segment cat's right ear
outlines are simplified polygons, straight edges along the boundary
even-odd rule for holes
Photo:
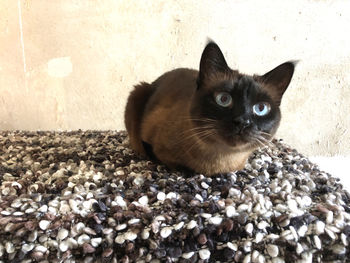
[[[202,54],[200,62],[200,67],[198,79],[197,84],[198,84],[198,88],[217,75],[217,73],[224,73],[229,71],[229,68],[223,55],[219,47],[215,42],[211,41],[206,45],[206,46]]]

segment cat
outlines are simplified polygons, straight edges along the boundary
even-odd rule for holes
[[[260,146],[264,145],[270,141],[278,128],[281,118],[280,105],[282,97],[292,78],[296,63],[292,61],[286,62],[263,75],[245,75],[236,70],[230,69],[218,45],[209,40],[201,56],[199,71],[193,69],[179,68],[168,72],[162,75],[151,84],[143,82],[135,86],[133,91],[129,95],[125,111],[125,125],[129,135],[131,148],[138,154],[157,160],[171,168],[187,168],[195,172],[207,175],[211,175],[243,169],[250,154]]]

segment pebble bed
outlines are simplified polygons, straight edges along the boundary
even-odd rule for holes
[[[349,196],[337,179],[322,171],[305,157],[280,141],[274,140],[271,145],[253,153],[244,170],[208,177],[187,172],[170,171],[165,167],[136,157],[128,146],[128,139],[125,132],[106,131],[44,132],[0,132],[0,262],[87,262],[250,262],[257,263],[306,262],[350,262],[350,218]]]

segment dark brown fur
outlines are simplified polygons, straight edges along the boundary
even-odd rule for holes
[[[228,68],[222,55],[215,43],[209,43],[201,59],[200,71],[189,69],[177,69],[166,73],[151,84],[143,83],[137,85],[128,98],[125,114],[125,123],[130,139],[130,143],[135,152],[143,156],[147,155],[144,144],[150,145],[154,154],[158,160],[170,167],[187,167],[195,171],[209,175],[219,173],[242,169],[251,152],[257,148],[262,141],[256,140],[248,141],[240,135],[231,137],[227,140],[219,135],[220,131],[218,127],[211,129],[212,119],[202,118],[202,112],[207,106],[201,102],[215,87],[224,83],[230,83],[243,82],[252,83],[259,86],[257,89],[265,93],[275,101],[276,117],[267,137],[263,137],[265,142],[270,139],[277,129],[280,117],[278,107],[283,93],[288,85],[294,70],[294,64],[289,78],[280,76],[277,71],[271,71],[263,76],[246,76]],[[214,45],[213,52],[210,45]],[[278,87],[281,82],[283,87]]]

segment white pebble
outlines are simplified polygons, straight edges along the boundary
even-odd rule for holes
[[[238,247],[236,243],[234,244],[230,242],[228,242],[227,245],[228,248],[234,251],[237,251],[238,249]]]
[[[9,254],[11,254],[15,251],[15,247],[12,242],[6,242],[5,245],[6,252]]]
[[[206,218],[207,219],[212,217],[212,215],[208,213],[201,213],[201,217]]]
[[[66,241],[60,242],[59,247],[59,248],[61,252],[65,252],[67,251],[69,247],[69,243],[68,240],[64,240]]]
[[[174,225],[174,229],[176,230],[180,230],[184,225],[184,222],[182,221]]]
[[[302,199],[302,206],[307,207],[309,207],[312,203],[312,199],[308,196],[303,196]]]
[[[243,247],[244,251],[246,252],[250,252],[251,250],[252,242],[247,240],[247,241],[244,242]]]
[[[115,198],[116,203],[117,201],[118,206],[125,207],[126,205],[126,203],[123,198],[124,197],[118,196]]]
[[[123,223],[124,224],[120,224],[115,227],[116,230],[119,231],[123,230],[127,228],[127,224]]]
[[[265,263],[265,258],[261,253],[258,258],[258,259],[257,263]]]
[[[141,238],[145,240],[149,238],[150,234],[150,231],[148,229],[144,229],[141,233]]]
[[[90,238],[87,234],[84,234],[80,235],[77,239],[77,241],[79,245],[84,245],[82,244],[86,243],[90,242]]]
[[[57,239],[59,240],[63,240],[68,236],[69,232],[67,229],[62,228],[62,229],[59,230],[57,235]]]
[[[137,218],[133,218],[135,219],[130,219],[128,222],[129,225],[131,225],[139,223],[141,220]]]
[[[198,194],[197,195],[196,193],[195,198],[201,202],[203,202],[204,201],[202,196]]]
[[[183,253],[181,257],[186,259],[190,259],[194,254],[194,252],[189,252],[187,253]]]
[[[282,258],[278,257],[272,259],[272,263],[285,263],[285,262]]]
[[[41,206],[38,210],[38,211],[42,213],[46,213],[48,210],[48,206],[46,205]]]
[[[254,228],[252,223],[248,223],[245,227],[246,232],[250,235],[252,234]]]
[[[137,238],[137,234],[133,232],[129,231],[125,233],[124,236],[126,240],[132,241],[136,239]]]
[[[211,254],[209,250],[207,249],[203,249],[199,250],[199,257],[204,260],[208,259],[210,258],[210,254]]]
[[[234,216],[236,213],[235,207],[231,206],[227,206],[225,209],[226,212],[226,216],[230,218]]]
[[[320,238],[316,235],[314,235],[314,239],[313,237],[315,245],[318,250],[322,249],[321,248],[321,242]]]
[[[191,220],[187,225],[186,229],[187,228],[188,229],[192,229],[197,226],[197,222],[193,220]]]
[[[268,226],[270,225],[265,221],[260,221],[257,226],[260,230],[263,230]]]
[[[332,231],[328,228],[326,226],[325,231],[331,239],[335,240],[336,238],[336,237],[333,231]]]
[[[50,221],[46,220],[41,220],[39,223],[39,227],[43,230],[47,230],[50,224]]]
[[[315,233],[318,235],[323,234],[325,230],[325,223],[322,221],[318,220],[315,224]]]
[[[22,246],[22,250],[24,253],[28,253],[29,251],[33,250],[34,246],[35,245],[31,243],[29,244],[23,244]]]
[[[327,212],[326,221],[327,224],[332,224],[333,220],[333,212],[332,211],[329,211]]]
[[[293,199],[291,199],[287,201],[287,204],[289,208],[291,211],[295,211],[298,210],[298,206],[296,201]]]
[[[169,192],[166,196],[167,199],[177,199],[177,194],[173,192]]]
[[[241,191],[235,188],[230,188],[229,191],[229,196],[232,197],[239,197],[241,195]]]
[[[260,232],[258,232],[255,237],[255,243],[260,243],[263,239],[264,238],[264,234]]]
[[[244,257],[243,262],[244,263],[250,263],[251,261],[251,256],[252,255],[248,254]]]
[[[297,254],[301,254],[304,250],[301,244],[299,243],[297,243],[297,245],[296,250]]]
[[[297,232],[300,237],[304,237],[308,230],[308,227],[306,225],[302,225],[298,230]]]
[[[279,252],[278,247],[276,245],[270,244],[268,245],[267,246],[267,251],[269,255],[273,258],[278,256]]]
[[[41,245],[39,245],[35,247],[34,250],[35,251],[42,252],[40,253],[45,253],[47,250],[47,248]]]
[[[149,196],[142,196],[142,197],[138,199],[138,201],[141,205],[146,206],[147,205],[149,200],[148,197]]]
[[[342,232],[340,238],[341,236],[341,240],[344,245],[344,246],[348,246],[349,242],[347,240],[347,236],[343,233]]]
[[[238,206],[237,210],[240,212],[247,211],[249,208],[250,207],[246,204],[242,204]]]
[[[160,234],[162,238],[166,238],[171,235],[172,231],[172,228],[170,227],[164,227],[163,229],[162,227]]]
[[[255,250],[251,253],[251,259],[253,263],[258,262],[259,256],[260,255],[259,251]]]
[[[123,244],[125,242],[125,238],[123,234],[118,235],[115,239],[115,242],[118,244]]]
[[[98,247],[102,242],[102,238],[100,237],[98,238],[92,238],[91,241],[91,245],[94,247]]]
[[[207,189],[209,188],[209,185],[207,183],[203,182],[201,184],[202,188]]]
[[[208,219],[208,221],[210,224],[217,225],[221,224],[221,223],[223,219],[224,218],[218,217],[212,217]]]
[[[158,200],[160,201],[164,201],[166,198],[166,196],[164,192],[158,192],[157,197]]]

